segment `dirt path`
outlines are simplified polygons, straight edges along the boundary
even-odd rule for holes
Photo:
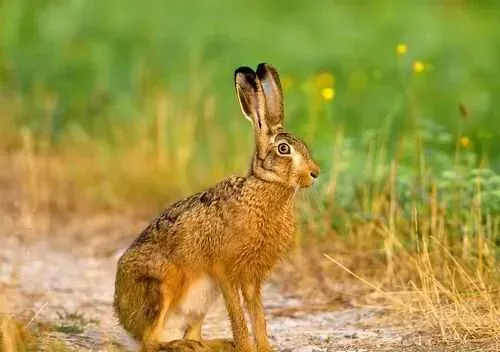
[[[74,248],[73,253],[54,249],[44,242],[23,246],[13,239],[0,239],[0,296],[4,296],[4,302],[0,304],[2,310],[12,314],[29,314],[28,324],[34,325],[39,322],[44,322],[52,325],[51,332],[47,333],[47,339],[62,339],[70,350],[81,351],[107,351],[113,348],[126,351],[136,351],[136,345],[117,324],[112,312],[113,285],[115,265],[119,253],[109,257],[89,257],[78,255],[78,248]],[[295,298],[281,294],[277,288],[269,284],[265,288],[264,296],[269,322],[269,330],[272,341],[282,351],[312,352],[317,351],[383,351],[402,350],[402,339],[395,329],[368,328],[362,326],[378,313],[372,309],[348,309],[328,312],[306,313],[293,315],[276,313],[288,307],[300,307],[303,303]],[[204,327],[204,335],[212,337],[230,337],[229,325],[221,300],[209,314]]]

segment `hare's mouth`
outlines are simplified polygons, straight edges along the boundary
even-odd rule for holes
[[[309,186],[315,185],[313,184],[316,182],[316,178],[312,177],[308,178],[310,179],[310,181],[308,185]]]
[[[305,175],[299,179],[299,184],[301,188],[306,188],[311,186],[315,183],[317,176],[315,177],[310,174],[309,175]]]

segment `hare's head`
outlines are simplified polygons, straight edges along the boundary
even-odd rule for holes
[[[312,185],[314,181],[319,175],[319,168],[312,158],[309,149],[302,140],[284,131],[283,126],[284,115],[282,86],[276,69],[270,65],[263,63],[258,65],[256,72],[247,67],[240,67],[235,72],[235,86],[243,114],[252,122],[255,135],[255,154],[252,161],[251,173],[257,177],[267,181],[276,182],[292,187],[307,187]]]

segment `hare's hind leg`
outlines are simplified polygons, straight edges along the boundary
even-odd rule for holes
[[[192,323],[185,333],[184,337],[185,341],[191,340],[200,341],[206,346],[213,352],[235,352],[235,346],[233,341],[228,339],[220,339],[202,340],[201,332],[204,315],[203,317]]]
[[[165,350],[170,351],[176,351],[182,348],[186,351],[212,351],[201,342],[201,328],[203,320],[209,308],[217,296],[216,284],[211,278],[204,274],[190,272],[186,270],[171,269],[167,277],[161,285],[161,296],[159,309],[154,321],[144,336],[142,352]]]
[[[167,320],[167,316],[173,300],[173,296],[169,294],[167,289],[162,284],[161,290],[161,294],[160,305],[158,313],[154,320],[153,324],[145,330],[144,335],[142,341],[141,352],[154,352],[159,351],[162,343],[162,337],[165,321]]]
[[[179,296],[182,296],[183,286],[183,273],[173,266],[168,268],[167,273],[163,281],[159,283],[159,287],[160,295],[156,314],[152,323],[145,331],[143,335],[141,352],[155,352],[160,350],[160,346],[174,340],[181,339],[184,333],[182,317],[178,317],[175,313],[178,308],[178,304]]]
[[[232,342],[225,340],[213,340],[201,342],[196,340],[182,339],[184,340],[176,340],[166,343],[162,343],[159,347],[159,351],[166,352],[235,352],[234,344]]]

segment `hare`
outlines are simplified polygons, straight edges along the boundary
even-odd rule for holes
[[[141,351],[210,351],[267,352],[272,350],[266,331],[266,321],[262,303],[261,286],[272,268],[292,246],[295,227],[294,210],[294,197],[298,189],[311,186],[319,175],[320,170],[305,143],[283,129],[284,112],[282,88],[276,68],[261,62],[255,71],[247,67],[240,67],[235,71],[234,82],[241,109],[246,118],[252,122],[255,139],[255,149],[248,174],[244,177],[229,177],[211,188],[174,203],[167,208],[144,230],[119,259],[115,284],[114,307],[120,322],[131,335],[141,342]],[[201,329],[205,315],[221,292],[231,323],[233,340],[201,340]],[[240,296],[241,291],[252,325],[253,341],[251,341]]]

